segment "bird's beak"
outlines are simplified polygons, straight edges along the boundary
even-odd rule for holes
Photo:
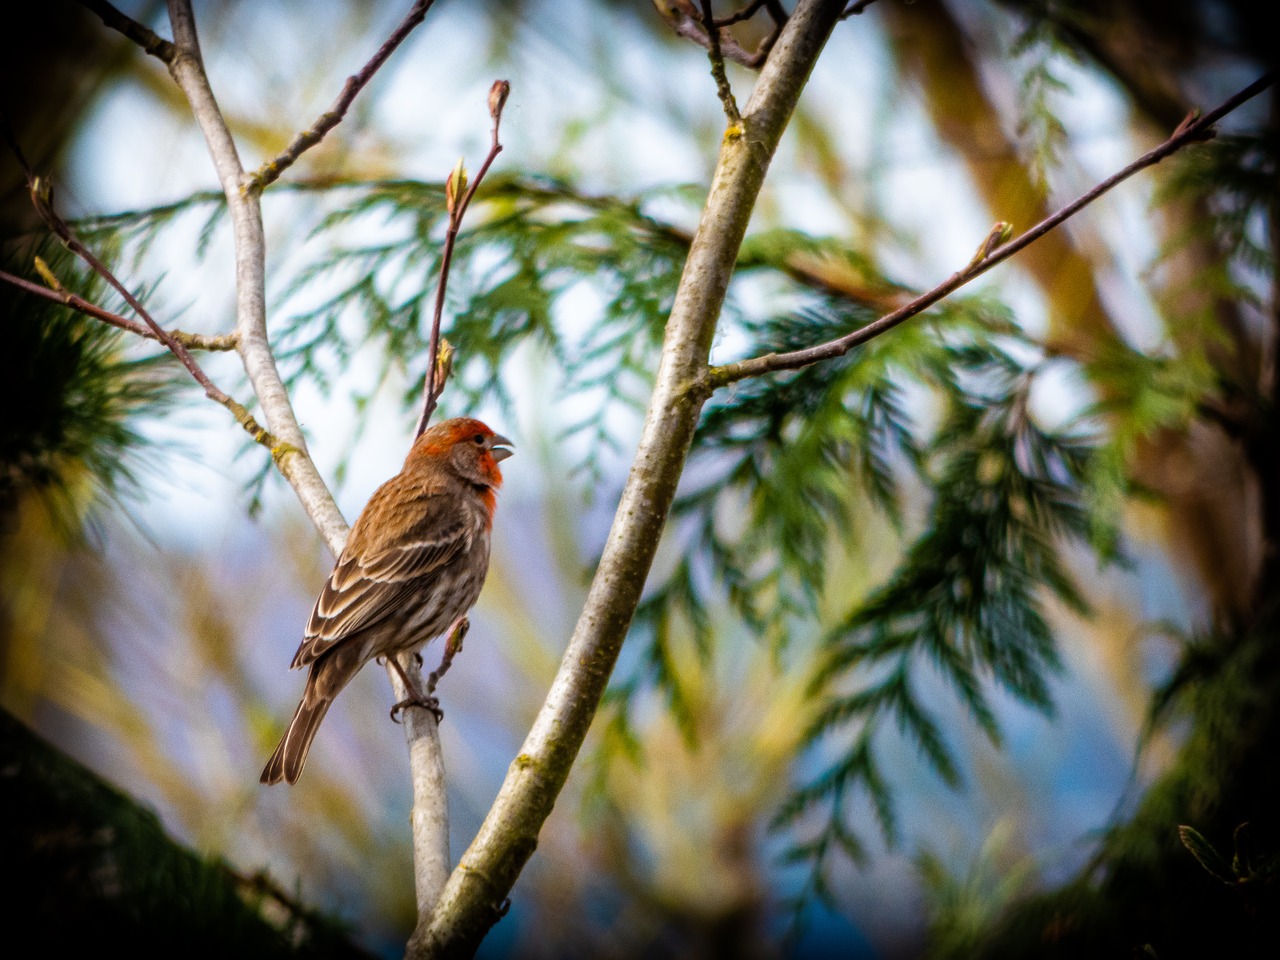
[[[504,460],[512,456],[514,444],[508,439],[503,436],[496,434],[490,438],[489,445],[493,459],[497,462]]]

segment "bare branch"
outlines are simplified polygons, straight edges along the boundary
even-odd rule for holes
[[[233,230],[236,265],[236,315],[237,349],[271,432],[280,439],[284,454],[275,458],[277,466],[296,492],[307,513],[335,554],[339,553],[349,528],[309,455],[306,444],[272,354],[267,333],[265,299],[265,244],[259,198],[255,192],[244,188],[244,174],[233,139],[215,100],[202,61],[190,0],[169,0],[169,15],[174,37],[175,55],[169,70],[188,100],[204,136],[227,201]]]
[[[139,336],[157,339],[152,331],[144,325],[101,308],[66,290],[61,285],[45,287],[4,271],[0,271],[0,280],[33,295],[65,305],[82,313]],[[43,263],[40,258],[36,258],[38,271]],[[41,275],[45,276],[45,271],[40,269]]]
[[[818,55],[844,7],[844,0],[800,0],[763,70],[743,114],[744,136],[722,139],[718,166],[665,330],[662,355],[639,447],[584,607],[548,697],[479,832],[452,875],[429,922],[419,926],[409,944],[408,956],[469,956],[494,921],[521,870],[536,846],[539,831],[554,805],[598,707],[636,607],[668,513],[702,406],[710,392],[705,389],[708,353],[743,236],[770,161]]]
[[[28,293],[61,303],[104,322],[142,337],[160,341],[174,354],[205,391],[207,397],[228,409],[240,425],[255,441],[267,448],[276,462],[290,452],[289,448],[261,426],[247,409],[216,386],[188,353],[188,349],[234,350],[235,336],[213,337],[165,331],[145,311],[141,311],[148,325],[143,325],[101,308],[66,290],[38,256],[36,262],[37,269],[53,289],[43,287],[1,270],[0,279]],[[131,296],[96,258],[81,247],[94,269],[132,300]]]
[[[840,338],[800,350],[767,355],[711,368],[709,372],[710,387],[715,389],[743,379],[778,371],[796,369],[844,355],[850,350],[890,330],[927,309],[953,292],[1019,252],[1128,178],[1166,158],[1189,144],[1212,138],[1214,123],[1275,82],[1278,73],[1273,70],[1205,115],[1191,112],[1168,139],[1015,239],[1003,244],[984,245],[971,263],[934,288],[888,314]]]
[[[690,0],[652,0],[659,13],[679,35],[709,49],[711,42],[708,32],[703,26],[701,13]],[[731,35],[725,34],[719,38],[723,57],[751,69],[759,69],[779,35],[775,30],[755,52],[745,50]]]
[[[724,18],[715,19],[714,24],[718,27],[723,27],[747,20],[753,17],[758,10],[765,6],[768,0],[753,0],[746,6]],[[707,21],[707,12],[704,7],[703,25],[704,29]]]
[[[502,147],[499,138],[500,121],[510,89],[509,81],[499,80],[492,85],[488,99],[489,111],[493,122],[490,149],[476,177],[467,188],[465,168],[460,160],[446,182],[446,202],[449,221],[441,261],[441,271],[436,293],[428,353],[429,362],[425,376],[423,408],[415,429],[415,439],[421,435],[428,425],[451,369],[452,350],[447,348],[442,354],[440,332],[444,302],[453,252],[463,218],[476,191]]]
[[[283,152],[263,165],[251,175],[249,189],[260,191],[273,182],[307,150],[319,143],[327,133],[341,122],[358,94],[402,42],[424,19],[434,0],[416,0],[412,8],[391,35],[358,73],[348,77],[338,97],[330,108],[307,129],[299,133]]]
[[[275,461],[335,556],[340,555],[349,529],[310,457],[287,392],[278,371],[267,334],[265,300],[265,245],[259,191],[245,174],[225,120],[218,107],[204,69],[190,0],[167,0],[177,53],[170,71],[187,98],[208,145],[231,214],[236,261],[238,351],[271,429],[293,446],[297,455]],[[421,902],[433,902],[449,869],[447,797],[438,728],[428,711],[410,711],[405,723],[415,804],[411,817],[413,824],[415,886]],[[396,670],[388,663],[387,672],[394,691],[404,693]]]
[[[279,440],[257,422],[248,410],[216,386],[190,354],[186,345],[160,326],[138,300],[94,254],[80,242],[54,208],[52,186],[34,174],[5,117],[0,116],[0,132],[22,169],[34,207],[49,228],[65,245],[118,292],[144,321],[146,330],[172,352],[204,390],[207,397],[226,407],[255,441],[267,447],[277,465],[294,450],[290,445]],[[43,262],[37,257],[37,268],[52,288],[53,298],[69,305],[92,307],[88,302],[69,293]],[[136,329],[137,324],[95,307],[90,314],[127,329]],[[30,293],[45,294],[39,287],[6,273],[2,277]]]
[[[788,19],[788,15],[780,0],[765,0],[764,6],[770,17],[778,28],[784,27]]]
[[[213,383],[183,345],[159,324],[132,293],[74,234],[53,208],[52,190],[47,181],[31,175],[28,169],[27,174],[33,204],[45,222],[64,244],[121,295],[129,305],[142,319],[153,336],[169,349],[204,389],[208,397],[227,406],[230,398]],[[62,286],[50,272],[41,271],[57,290]]]
[[[144,51],[170,65],[175,54],[175,47],[170,41],[166,40],[144,25],[134,20],[104,0],[80,0],[81,4],[99,17],[106,26],[117,31],[140,46]]]
[[[840,19],[843,20],[851,16],[862,14],[865,10],[875,2],[875,0],[856,0],[856,2],[851,2],[841,15]]]
[[[92,303],[65,289],[48,270],[40,259],[36,257],[36,267],[49,285],[45,287],[1,270],[0,280],[21,289],[30,294],[63,304],[79,312],[141,337],[158,341],[159,337],[147,326],[114,313]],[[222,351],[235,350],[236,334],[216,335],[193,334],[178,330],[170,330],[170,336],[189,350]]]
[[[415,894],[419,917],[429,916],[444,887],[453,864],[450,848],[446,772],[436,716],[429,709],[407,709],[402,716],[409,753],[413,796],[413,805],[410,815],[414,860]],[[396,703],[405,700],[412,692],[389,662],[388,671]],[[404,671],[421,671],[412,654],[402,654],[400,664]]]
[[[720,29],[713,17],[710,0],[701,0],[701,18],[703,27],[708,37],[708,54],[711,65],[711,71],[716,84],[717,92],[731,128],[741,128],[741,115],[725,72],[724,59],[721,49],[721,36]]]
[[[779,0],[753,0],[744,7],[725,17],[714,19],[716,27],[725,27],[751,19],[763,7],[769,15],[776,28],[772,36],[767,42],[770,47],[776,39],[777,31],[787,22],[788,16]],[[704,16],[703,21],[704,29],[706,20]]]

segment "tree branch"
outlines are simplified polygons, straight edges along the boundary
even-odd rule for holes
[[[359,72],[348,78],[333,105],[308,128],[298,134],[282,153],[264,164],[251,175],[248,189],[259,192],[273,182],[307,150],[319,143],[327,133],[342,121],[357,95],[403,41],[424,19],[434,0],[417,0],[397,28]]]
[[[186,346],[158,324],[140,302],[118,279],[74,234],[54,208],[52,185],[35,175],[4,115],[0,113],[0,133],[22,170],[32,202],[39,216],[60,241],[117,291],[143,320],[145,327],[96,307],[68,292],[40,258],[36,258],[37,269],[52,288],[53,299],[76,307],[107,322],[157,339],[172,352],[202,388],[208,398],[226,407],[254,440],[268,448],[277,465],[293,450],[260,425],[247,409],[216,386],[190,354]],[[0,277],[32,294],[47,295],[39,286],[0,271]]]
[[[856,0],[856,2],[851,2],[841,15],[841,21],[852,16],[861,14],[876,0]]]
[[[340,554],[348,532],[347,525],[310,457],[267,338],[265,303],[265,248],[259,191],[252,188],[252,179],[245,175],[227,125],[217,105],[202,63],[190,0],[169,0],[169,13],[177,51],[170,70],[188,100],[203,133],[228,202],[235,237],[238,351],[271,428],[296,448],[296,456],[275,460],[335,556]],[[420,899],[431,898],[431,890],[448,871],[447,801],[438,731],[433,718],[411,717],[405,725],[415,800],[413,813],[415,881]],[[401,693],[397,673],[388,663],[387,672],[395,691]]]
[[[216,102],[202,63],[190,0],[169,0],[169,13],[177,50],[170,72],[188,99],[208,146],[231,213],[236,255],[238,352],[270,425],[296,448],[297,456],[275,460],[335,556],[340,554],[348,532],[347,525],[310,457],[267,338],[265,304],[265,248],[259,192],[241,165],[232,137]],[[411,716],[405,724],[415,802],[413,813],[415,881],[422,900],[449,870],[447,814],[443,761],[435,719]],[[402,692],[396,670],[388,663],[387,673],[398,695]]]
[[[168,64],[172,63],[175,53],[175,45],[155,33],[151,29],[129,17],[105,0],[80,0],[81,4],[99,17],[106,26],[117,31],[140,46],[145,52]]]
[[[231,134],[218,107],[203,66],[190,0],[169,0],[169,13],[176,51],[169,70],[189,102],[206,141],[227,202],[233,228],[236,265],[236,311],[237,349],[271,432],[289,445],[289,455],[277,458],[277,467],[296,491],[302,505],[335,554],[340,552],[348,527],[312,460],[273,357],[267,335],[265,301],[265,242],[258,196],[244,187],[244,174]]]
[[[206,141],[226,197],[235,239],[238,351],[270,427],[296,448],[296,456],[276,459],[277,466],[294,489],[303,506],[335,556],[340,555],[349,529],[310,457],[289,398],[278,371],[267,334],[265,303],[265,248],[259,191],[244,171],[226,122],[218,107],[203,66],[190,0],[167,0],[177,51],[170,71],[187,98]],[[433,718],[414,716],[428,711],[411,711],[405,725],[415,803],[413,813],[415,882],[420,901],[434,901],[441,879],[449,872],[447,798],[438,730]],[[404,698],[397,671],[388,663],[387,672],[398,699]]]
[[[703,26],[701,13],[690,0],[652,0],[659,13],[679,35],[709,49],[712,43],[709,33]],[[759,69],[779,35],[779,28],[769,35],[755,51],[747,51],[730,35],[722,35],[719,39],[723,57],[751,69]]]
[[[114,313],[92,303],[67,290],[50,273],[45,279],[53,281],[48,288],[4,271],[0,271],[0,280],[33,295],[65,305],[79,312],[141,337],[158,341],[159,337],[147,326]],[[193,334],[178,330],[169,330],[169,335],[189,350],[222,351],[235,350],[236,334],[216,335]],[[47,267],[37,257],[37,268],[44,277]]]
[[[203,388],[209,398],[226,406],[231,402],[229,397],[215,385],[191,356],[187,348],[160,325],[132,293],[74,234],[53,208],[52,190],[48,182],[34,176],[29,169],[25,169],[33,205],[53,233],[74,253],[121,295],[133,310],[141,317],[152,337],[165,345]],[[40,272],[55,290],[63,292],[61,282],[45,267]],[[38,268],[44,266],[42,261],[37,260]]]
[[[1027,247],[1120,183],[1192,143],[1212,138],[1214,123],[1275,82],[1278,72],[1271,71],[1205,115],[1191,112],[1168,139],[1018,237],[1002,246],[988,239],[970,264],[934,288],[899,308],[844,336],[815,346],[779,354],[775,353],[711,368],[709,372],[710,387],[714,390],[736,381],[778,371],[796,369],[841,356],[855,347],[883,334],[927,309],[953,292]]]
[[[452,257],[462,220],[476,191],[502,147],[499,141],[499,130],[502,112],[509,94],[510,84],[503,79],[492,84],[488,101],[490,115],[493,121],[490,149],[475,179],[467,189],[465,168],[461,159],[446,181],[445,188],[448,224],[441,262],[441,270],[436,293],[428,353],[428,364],[424,385],[424,403],[414,434],[415,439],[421,435],[428,425],[451,369],[452,351],[448,348],[442,355],[440,332],[444,303]]]
[[[744,7],[725,17],[713,20],[716,27],[723,27],[751,19],[758,10],[765,6],[768,0],[753,0]],[[705,29],[707,21],[707,15],[708,11],[704,8],[703,24]]]
[[[710,61],[712,74],[722,106],[731,128],[741,127],[741,115],[725,72],[724,57],[721,48],[721,36],[719,24],[714,19],[711,7],[711,0],[701,0],[701,15],[702,25],[708,37],[708,56]]]
[[[742,136],[723,139],[716,172],[667,325],[659,370],[636,457],[584,607],[551,690],[480,831],[452,875],[428,923],[420,924],[409,944],[408,956],[467,956],[502,912],[502,905],[536,845],[539,830],[550,813],[594,717],[637,604],[669,510],[707,390],[707,357],[740,244],[770,161],[812,67],[844,7],[844,0],[800,0],[763,70],[744,112]]]

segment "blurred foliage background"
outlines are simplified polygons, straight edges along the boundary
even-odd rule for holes
[[[728,388],[707,406],[670,527],[594,733],[485,956],[1052,955],[1225,952],[1275,932],[1276,733],[1280,502],[1276,408],[1276,93],[1271,90],[1223,123],[1220,137],[1140,176],[960,295],[840,361]],[[704,55],[646,2],[441,2],[328,138],[266,194],[272,334],[315,454],[349,518],[400,462],[416,415],[443,224],[442,180],[461,152],[477,167],[489,138],[484,96],[495,77],[512,81],[501,154],[460,236],[445,322],[459,362],[442,414],[478,413],[514,439],[489,578],[466,649],[442,689],[454,855],[468,844],[551,680],[629,463],[669,308],[724,124]],[[397,956],[414,919],[403,749],[380,672],[367,670],[337,704],[296,789],[261,789],[255,776],[302,686],[285,668],[330,559],[268,460],[154,348],[0,286],[6,343],[0,439],[0,706],[149,810],[170,834],[239,878],[237,889],[295,947],[334,942],[296,933],[299,902],[338,918],[365,950]],[[964,265],[996,219],[1022,230],[1165,137],[1192,105],[1212,106],[1276,62],[1263,5],[1238,2],[879,0],[836,30],[770,172],[712,352],[716,362],[814,343],[865,323]],[[3,108],[36,168],[56,175],[63,213],[167,323],[223,333],[233,317],[229,229],[202,142],[165,71],[68,2],[5,34]],[[326,107],[404,12],[399,4],[197,3],[205,61],[248,166],[268,158]],[[119,306],[43,238],[11,157],[1,159],[5,270],[26,275],[40,252],[70,288],[115,310]],[[249,399],[234,356],[208,355],[205,368],[235,397]],[[55,835],[28,802],[11,825],[37,839]],[[768,30],[764,13],[732,29],[748,49]],[[161,3],[123,7],[166,34]],[[729,67],[741,100],[752,75]]]

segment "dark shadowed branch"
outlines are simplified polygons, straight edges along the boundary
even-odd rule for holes
[[[147,53],[167,64],[171,64],[175,54],[175,47],[170,41],[166,40],[144,25],[132,19],[105,0],[80,0],[83,6],[99,17],[106,26],[117,31],[138,45]]]
[[[870,6],[876,1],[874,0],[857,0],[854,2],[850,3],[841,16],[842,20],[855,15],[860,15]]]

